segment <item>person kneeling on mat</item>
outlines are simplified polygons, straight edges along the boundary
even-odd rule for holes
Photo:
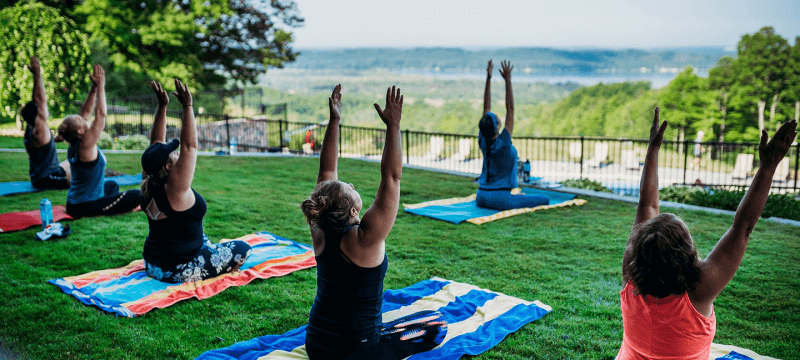
[[[21,111],[21,116],[26,123],[23,142],[29,157],[29,173],[32,186],[37,189],[68,189],[70,184],[70,167],[68,161],[59,162],[54,138],[47,124],[49,114],[44,85],[41,73],[41,66],[38,58],[32,57],[28,68],[33,74],[34,84],[32,101],[28,102]],[[93,85],[81,108],[81,117],[89,116],[95,101],[96,86]]]
[[[319,171],[315,191],[300,205],[310,227],[317,264],[317,294],[310,311],[305,341],[309,359],[402,359],[417,353],[431,350],[443,341],[447,331],[447,325],[439,312],[431,311],[420,312],[382,325],[381,311],[383,298],[383,282],[388,266],[388,258],[385,251],[386,239],[393,226],[399,205],[402,162],[399,124],[402,110],[402,95],[393,87],[387,90],[386,107],[383,111],[375,104],[380,117],[387,126],[386,142],[381,162],[381,181],[374,201],[360,222],[359,216],[362,206],[361,197],[352,185],[338,180],[337,168],[338,156],[338,143],[341,102],[341,85],[337,85],[329,99],[330,117],[322,145]]]
[[[530,195],[520,194],[512,195],[511,190],[518,187],[517,176],[517,152],[512,143],[511,135],[513,131],[514,115],[513,93],[511,83],[511,72],[513,68],[509,62],[502,62],[501,75],[505,80],[506,88],[506,119],[504,128],[495,114],[491,112],[490,81],[493,67],[490,59],[487,69],[487,77],[484,100],[484,114],[479,123],[479,145],[484,157],[476,199],[476,203],[480,207],[496,210],[506,210],[539,206],[549,204],[549,198],[541,195]]]
[[[176,91],[175,95],[183,105],[181,136],[181,141],[174,139],[169,143],[165,143],[166,125],[166,114],[169,96],[159,83],[150,82],[159,102],[151,132],[151,144],[142,155],[143,176],[141,206],[148,219],[149,233],[144,245],[143,256],[147,275],[161,281],[172,283],[179,283],[202,280],[240,269],[250,254],[252,248],[244,240],[213,244],[204,233],[202,221],[207,209],[205,199],[191,188],[195,170],[198,146],[197,135],[193,112],[192,96],[187,87],[175,78]],[[175,152],[180,146],[180,152]]]
[[[69,143],[67,155],[72,175],[67,197],[66,212],[73,217],[112,215],[131,211],[140,205],[141,194],[139,190],[126,190],[120,194],[118,184],[113,181],[105,181],[106,157],[97,145],[99,139],[105,125],[106,115],[105,75],[103,69],[100,65],[94,65],[94,73],[90,76],[92,83],[92,88],[97,90],[97,103],[94,122],[89,124],[83,111],[81,115],[68,115],[59,127],[56,141],[64,140]]]

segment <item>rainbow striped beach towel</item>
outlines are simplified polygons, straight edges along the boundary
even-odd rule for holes
[[[295,271],[316,266],[313,250],[311,246],[286,239],[268,232],[260,232],[234,239],[248,242],[252,248],[251,254],[240,270],[204,280],[180,284],[170,284],[156,280],[146,275],[143,260],[136,260],[124,267],[97,271],[81,275],[51,280],[48,282],[57,286],[66,293],[75,297],[84,304],[96,306],[105,311],[125,317],[132,317],[144,314],[155,308],[163,308],[183,300],[194,298],[201,300],[215,295],[232,286],[242,286],[258,278],[263,279],[286,275]]]
[[[404,211],[414,214],[424,216],[457,224],[466,221],[477,225],[520,214],[557,208],[569,206],[577,206],[585,204],[588,200],[580,199],[575,199],[576,195],[539,189],[526,188],[526,194],[547,196],[550,200],[549,204],[530,208],[522,208],[503,211],[489,209],[478,207],[475,201],[476,193],[466,197],[436,200],[415,204],[403,204]],[[520,193],[520,188],[512,190],[512,194]]]
[[[439,310],[448,322],[448,333],[443,343],[433,350],[411,356],[407,359],[457,359],[464,355],[477,355],[486,351],[499,343],[509,334],[516,331],[524,325],[542,317],[551,311],[551,307],[538,301],[531,302],[467,284],[434,277],[403,289],[385,291],[382,309],[384,323],[424,310]],[[225,348],[205,352],[197,358],[207,360],[308,359],[305,348],[305,325],[280,335],[268,335],[235,344]]]

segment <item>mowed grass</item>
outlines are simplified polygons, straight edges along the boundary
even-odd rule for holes
[[[75,232],[67,238],[42,242],[33,240],[35,229],[0,235],[0,282],[4,296],[0,297],[0,340],[23,356],[35,359],[191,359],[206,351],[268,334],[279,334],[307,323],[308,313],[315,294],[315,269],[306,269],[283,277],[255,281],[246,286],[232,288],[203,301],[189,300],[134,318],[121,318],[82,304],[46,281],[124,265],[140,257],[148,229],[145,216],[140,212],[104,218],[87,218],[69,222]],[[390,263],[384,286],[388,289],[402,288],[434,276],[472,284],[528,300],[537,299],[553,307],[553,312],[513,333],[479,359],[613,359],[622,340],[622,327],[619,303],[622,254],[635,211],[633,204],[590,198],[586,205],[521,215],[478,226],[466,223],[457,225],[400,212],[386,245]],[[752,236],[747,254],[735,278],[716,301],[717,331],[715,342],[749,348],[761,354],[786,359],[797,358],[800,341],[800,228],[760,221]],[[204,230],[214,242],[262,230],[310,244],[309,232],[298,205],[313,190],[318,164],[317,158],[258,158],[200,157],[193,186],[209,203]],[[405,168],[402,183],[402,202],[414,203],[435,199],[470,195],[477,187],[467,178]],[[702,254],[707,254],[730,225],[733,217],[678,210],[691,230]],[[341,179],[353,183],[369,207],[378,187],[379,164],[343,159],[339,166]],[[37,209],[40,198],[48,197],[56,204],[65,204],[65,190],[0,197],[0,213]],[[0,181],[23,181],[27,179],[27,157],[25,153],[0,153]],[[108,154],[108,166],[127,173],[140,172],[139,155]]]

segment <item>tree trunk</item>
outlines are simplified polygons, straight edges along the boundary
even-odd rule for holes
[[[764,130],[765,126],[764,121],[764,114],[766,103],[766,101],[762,100],[758,100],[758,116],[759,134],[761,134],[762,130]]]
[[[780,101],[781,100],[776,93],[773,97],[773,99],[770,110],[770,117],[769,122],[771,126],[775,124],[774,123],[775,118],[774,118],[777,105]]]
[[[795,104],[795,114],[794,119],[800,121],[800,100],[797,100]]]
[[[723,95],[723,101],[720,107],[721,114],[722,114],[721,118],[720,131],[719,142],[724,142],[725,127],[727,111],[727,102],[728,94],[726,93],[724,94]]]

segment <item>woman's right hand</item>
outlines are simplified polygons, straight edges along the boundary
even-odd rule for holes
[[[338,84],[334,89],[331,96],[329,100],[330,120],[341,120],[341,84]]]
[[[175,78],[176,92],[173,92],[173,95],[176,96],[181,103],[185,107],[193,105],[192,96],[189,90],[187,85],[181,83],[180,79]]]
[[[159,106],[167,106],[169,102],[169,97],[167,93],[162,87],[160,83],[155,81],[151,81],[150,86],[154,93],[155,93],[159,103]]]
[[[397,89],[393,86],[387,89],[386,102],[385,109],[382,110],[376,102],[374,105],[382,121],[388,126],[399,126],[400,120],[401,121],[403,97],[400,93],[400,88]]]
[[[488,61],[487,72],[487,76],[490,78],[492,74],[493,68],[492,60],[490,60]]]
[[[93,70],[94,70],[92,75],[90,75],[90,78],[94,85],[98,86],[100,88],[104,89],[105,81],[105,75],[104,70],[101,65],[97,64],[95,65]]]
[[[668,124],[666,120],[659,126],[660,114],[660,108],[656,106],[655,111],[654,119],[650,131],[649,143],[649,147],[659,148],[663,140],[663,135],[666,129]]]
[[[762,166],[775,168],[785,156],[789,150],[797,134],[796,130],[797,126],[797,120],[793,120],[783,124],[776,132],[771,140],[767,143],[768,135],[766,130],[762,130],[762,134],[759,149],[759,156]]]

